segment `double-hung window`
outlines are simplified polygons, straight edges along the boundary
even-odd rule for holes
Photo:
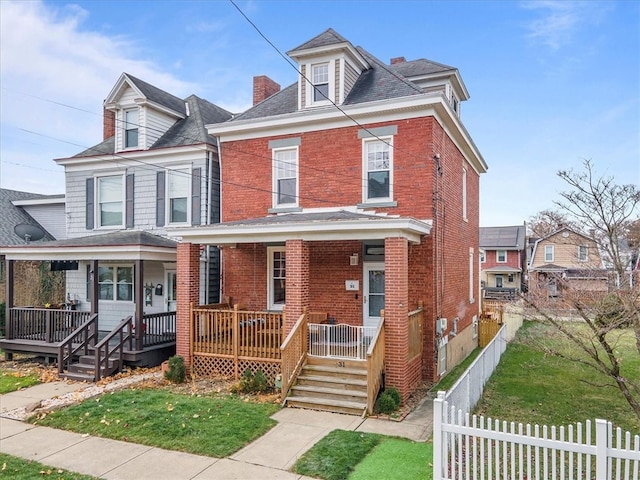
[[[97,177],[97,199],[98,219],[100,227],[116,227],[123,226],[123,201],[124,197],[123,182],[123,175],[114,175],[116,176]]]
[[[169,223],[187,223],[189,220],[189,199],[190,171],[188,168],[168,170],[168,192],[167,199],[168,203]]]
[[[139,117],[139,112],[137,108],[136,109],[124,110],[124,147],[129,148],[138,147]]]
[[[273,190],[274,194],[273,203],[274,208],[281,207],[293,207],[298,206],[298,147],[293,148],[279,149],[273,149]]]
[[[322,64],[312,65],[313,103],[328,101],[329,99],[329,63],[324,63]]]
[[[101,300],[133,302],[133,266],[118,266],[100,266],[98,270],[99,298]]]
[[[499,263],[506,263],[507,261],[507,251],[505,250],[497,250],[496,253],[496,262]]]
[[[553,262],[554,260],[554,246],[552,245],[545,245],[544,252],[545,263],[546,262]]]
[[[281,310],[284,308],[286,299],[286,255],[285,246],[279,247],[268,247],[268,283],[267,287],[268,303],[269,310]]]
[[[364,202],[387,201],[392,201],[392,165],[393,161],[392,150],[392,137],[377,139],[379,138],[363,140],[363,149],[365,177],[364,187],[365,191],[364,198]]]
[[[580,262],[584,262],[588,261],[588,247],[581,244],[578,248],[578,259]]]

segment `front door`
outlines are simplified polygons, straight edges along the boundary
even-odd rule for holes
[[[177,284],[176,270],[166,270],[165,275],[166,294],[165,298],[166,298],[167,311],[171,312],[176,310]]]
[[[385,302],[385,271],[383,262],[377,262],[373,263],[364,263],[363,308],[363,326],[368,327],[377,327],[381,319],[380,312],[384,308]]]
[[[495,279],[496,287],[498,288],[502,288],[503,286],[503,276],[501,275],[496,275]]]

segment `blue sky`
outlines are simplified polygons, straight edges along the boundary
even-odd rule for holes
[[[614,176],[618,183],[640,183],[640,1],[460,1],[236,1],[237,5],[283,54],[330,27],[385,62],[402,55],[409,60],[424,58],[457,67],[472,97],[462,105],[462,120],[490,168],[481,178],[481,226],[521,224],[537,212],[551,207],[565,186],[555,175],[559,169],[579,168],[584,157],[592,160],[598,173]],[[182,98],[192,93],[237,113],[251,106],[253,75],[267,75],[285,87],[296,80],[296,71],[265,41],[229,1],[0,1],[0,183],[1,187],[47,194],[64,192],[63,171],[52,159],[70,156],[102,140],[102,102],[122,72],[128,72]]]

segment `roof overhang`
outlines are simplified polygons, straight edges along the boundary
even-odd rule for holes
[[[421,242],[421,237],[431,233],[431,220],[423,221],[410,218],[397,218],[368,215],[362,215],[358,218],[339,220],[327,218],[310,220],[299,214],[288,214],[301,216],[299,220],[289,221],[280,221],[277,217],[264,217],[264,219],[253,219],[247,222],[233,222],[170,230],[166,233],[171,237],[186,242],[220,246],[230,246],[246,243],[280,243],[295,239],[310,241],[378,240],[389,237],[398,237],[405,238],[411,243],[417,244]]]
[[[512,267],[506,266],[502,267],[498,266],[497,266],[492,267],[487,269],[483,269],[482,271],[488,273],[506,273],[510,274],[515,273],[521,273],[523,269]]]

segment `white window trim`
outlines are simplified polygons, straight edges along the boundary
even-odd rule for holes
[[[272,246],[267,248],[267,304],[268,310],[281,311],[285,308],[285,304],[275,304],[273,301],[273,276],[274,272],[273,265],[273,254],[276,252],[286,252],[286,246]],[[286,277],[286,269],[285,271],[285,279]]]
[[[98,284],[98,298],[99,302],[107,302],[123,304],[130,304],[135,303],[135,278],[136,272],[133,264],[123,264],[105,264],[99,265],[99,268],[111,268],[113,272],[113,299],[100,299],[100,290]],[[118,300],[117,297],[117,268],[130,268],[132,272],[132,296],[131,300]]]
[[[469,251],[469,302],[473,304],[475,302],[474,293],[475,295],[474,273],[475,275],[474,268],[474,248],[470,246]]]
[[[299,207],[300,191],[300,169],[299,146],[288,146],[290,147],[272,148],[272,208],[277,209],[294,208]],[[284,203],[282,204],[278,203],[278,193],[277,163],[276,156],[277,152],[289,151],[294,150],[296,154],[296,189],[295,202],[291,203]]]
[[[545,244],[543,253],[545,262],[553,262],[555,258],[555,252],[554,245],[546,245]],[[547,251],[548,247],[550,250],[550,259],[547,259]]]
[[[141,123],[141,114],[142,116],[141,108],[137,106],[132,106],[123,108],[122,113],[122,131],[121,135],[122,141],[122,150],[137,150],[141,148],[141,144],[142,140],[141,136],[142,132]],[[131,146],[127,146],[127,138],[126,134],[127,130],[127,112],[131,111],[137,111],[138,115],[137,130],[138,130],[137,145]]]
[[[394,149],[393,136],[382,136],[378,137],[368,137],[362,139],[362,204],[375,204],[383,202],[393,202],[394,196],[393,186],[394,184]],[[389,145],[389,196],[387,197],[368,198],[368,168],[367,145],[369,143],[376,143],[381,141]]]
[[[468,221],[468,206],[467,204],[468,200],[467,187],[467,169],[463,166],[462,179],[462,217],[465,222]]]
[[[589,260],[589,250],[588,246],[584,245],[579,245],[578,248],[578,261],[581,262],[588,262]],[[584,259],[583,257],[582,259],[580,254],[582,249],[586,250],[585,251],[585,254]]]
[[[94,230],[108,230],[121,229],[125,227],[126,205],[126,172],[120,171],[116,172],[105,173],[94,176],[94,213],[95,223]],[[121,177],[121,203],[122,207],[121,224],[117,225],[107,225],[103,226],[101,222],[100,182],[101,179],[109,178],[112,177]]]
[[[313,107],[328,106],[333,104],[332,100],[335,98],[336,87],[335,82],[336,60],[327,58],[321,59],[305,64],[306,79],[302,77],[301,81],[306,82],[305,95],[305,107]],[[313,67],[322,64],[328,64],[328,98],[331,100],[326,100],[314,101]]]
[[[496,250],[496,263],[507,263],[508,255],[508,254],[507,250]],[[500,252],[504,252],[504,260],[500,260]]]
[[[480,258],[480,263],[485,263],[486,261],[486,255],[485,251],[481,251],[479,254]]]
[[[192,165],[181,165],[179,166],[166,167],[165,184],[165,225],[177,226],[186,225],[191,225],[192,183],[191,179],[192,177]],[[170,184],[172,174],[180,170],[185,170],[187,171],[178,174],[187,176],[187,217],[185,222],[171,222],[171,207]]]

